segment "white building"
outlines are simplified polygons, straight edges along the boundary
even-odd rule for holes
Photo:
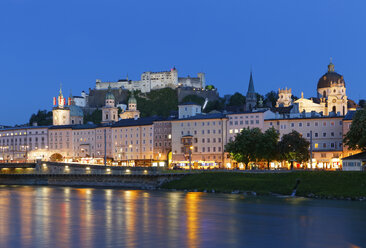
[[[205,88],[205,73],[198,73],[196,77],[178,77],[178,70],[174,67],[169,71],[155,72],[145,72],[141,74],[140,80],[129,80],[128,78],[119,80],[116,82],[103,82],[99,79],[96,80],[96,84],[95,89],[100,90],[105,90],[110,86],[114,89],[122,88],[130,91],[134,91],[138,90],[144,93],[149,92],[154,89],[171,88],[175,89],[179,86],[187,87],[200,88]]]

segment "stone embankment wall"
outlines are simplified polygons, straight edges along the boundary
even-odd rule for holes
[[[178,179],[186,174],[176,174],[164,173],[157,168],[135,167],[118,167],[110,166],[88,165],[73,164],[49,163],[42,163],[23,165],[0,165],[0,184],[5,185],[52,185],[75,186],[87,186],[91,187],[95,186],[106,187],[124,187],[144,189],[153,189],[158,187],[165,182]]]

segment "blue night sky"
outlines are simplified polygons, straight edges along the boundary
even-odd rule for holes
[[[52,1],[48,0],[0,0],[0,76],[2,83],[0,94],[0,124],[19,124],[27,122],[31,114],[40,109],[52,109],[52,96],[57,95],[61,83],[67,96],[71,89],[74,95],[80,95],[81,91],[94,87],[96,79],[113,81],[125,77],[128,72],[129,79],[138,80],[142,72],[168,70],[175,65],[180,76],[193,75],[201,71],[206,73],[207,82],[218,87],[221,96],[236,92],[247,93],[250,69],[252,65],[255,88],[261,94],[283,87],[292,87],[295,95],[299,96],[303,90],[305,97],[315,96],[317,80],[326,72],[329,58],[333,57],[336,71],[344,76],[349,98],[356,100],[366,98],[365,67],[365,44],[366,32],[365,1],[280,1],[214,1],[210,0],[168,1],[107,0],[103,1],[75,0]]]

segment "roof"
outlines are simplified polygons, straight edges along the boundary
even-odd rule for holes
[[[366,152],[362,152],[354,155],[352,155],[341,159],[344,160],[361,160],[366,161]]]
[[[178,104],[178,106],[191,105],[195,105],[199,106],[201,105],[193,102],[186,102]]]
[[[158,117],[141,117],[143,118],[133,119],[134,118],[128,119],[123,119],[111,125],[113,127],[120,127],[135,126],[152,125],[154,121],[162,120],[162,118]]]
[[[177,119],[171,121],[180,121],[193,120],[210,119],[219,119],[226,118],[226,114],[220,113],[214,113],[210,114],[200,114],[193,116],[185,118]]]
[[[331,86],[331,82],[336,83],[342,83],[345,87],[345,83],[342,75],[339,74],[334,71],[334,66],[331,61],[330,64],[328,66],[328,72],[323,75],[319,80],[318,82],[317,89],[323,88],[327,88]]]
[[[350,109],[352,108],[355,109],[359,106],[353,101],[354,100],[348,99],[347,104],[347,108]]]
[[[342,119],[345,117],[343,116],[313,116],[307,117],[301,116],[303,117],[295,117],[277,118],[269,119],[265,119],[265,121],[273,121],[290,120],[301,120],[318,119],[330,119],[335,118]]]
[[[263,113],[269,110],[270,109],[260,109],[262,110],[254,111],[248,111],[232,112],[228,112],[227,115],[231,115],[246,114],[252,114]]]
[[[70,105],[69,107],[70,111],[70,116],[78,116],[83,117],[83,113],[82,109],[78,106],[74,105]]]
[[[78,124],[76,125],[58,125],[50,126],[49,128],[50,130],[55,129],[71,129],[75,130],[82,129],[93,129],[99,126],[95,124]]]
[[[346,115],[344,116],[344,120],[353,120],[354,114],[357,112],[355,111],[348,111]]]
[[[272,112],[276,112],[280,114],[289,114],[291,110],[293,107],[293,105],[291,105],[287,107],[276,107],[272,108]]]
[[[44,128],[48,128],[51,126],[20,126],[18,127],[9,127],[1,129],[0,130],[1,131],[13,130],[28,129],[37,129]]]

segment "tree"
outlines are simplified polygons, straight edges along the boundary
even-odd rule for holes
[[[93,122],[95,124],[100,124],[102,120],[102,110],[98,109],[94,110],[91,114],[85,114],[84,117],[84,123]]]
[[[250,161],[257,161],[259,157],[260,142],[258,142],[263,134],[259,128],[249,129],[243,129],[235,138],[235,140],[231,141],[225,146],[225,150],[230,153],[230,155],[236,162],[243,163],[246,170],[248,165]]]
[[[206,106],[203,110],[204,113],[208,113],[214,110],[220,111],[224,109],[224,100],[222,99],[218,99],[220,100],[212,101],[208,101],[207,105]]]
[[[267,166],[268,170],[270,167],[270,162],[279,158],[278,144],[279,136],[278,132],[272,127],[272,128],[266,130],[262,136],[260,141],[259,142],[258,155],[261,159],[266,161],[267,162]]]
[[[366,100],[362,99],[360,99],[358,104],[361,108],[365,108],[366,106]]]
[[[32,114],[32,115],[29,120],[29,125],[32,125],[33,123],[37,123],[37,125],[41,126],[45,126],[52,125],[53,121],[52,115],[52,111],[42,110],[38,110],[37,114]]]
[[[366,152],[366,108],[359,110],[355,113],[350,129],[347,133],[344,139],[344,143],[352,150],[356,150],[359,149]]]
[[[185,96],[182,100],[182,103],[191,102],[195,103],[202,106],[204,104],[205,100],[204,98],[196,95],[189,95]]]
[[[308,161],[310,157],[309,152],[309,147],[310,143],[305,139],[301,136],[301,134],[296,131],[293,130],[291,133],[283,135],[281,140],[278,145],[279,151],[282,157],[286,160],[291,163],[291,170],[293,169],[293,165],[294,161],[301,163],[305,161]]]
[[[153,90],[147,94],[141,93],[137,95],[135,94],[137,102],[138,108],[141,114],[141,117],[156,116],[161,116],[168,117],[172,111],[177,111],[178,107],[178,100],[177,91],[173,89],[169,88],[165,88],[157,90]]]
[[[216,89],[215,88],[215,86],[213,85],[207,85],[205,88],[205,89],[210,90]]]
[[[266,104],[268,104],[273,107],[277,106],[276,105],[276,103],[278,99],[278,95],[275,91],[272,91],[268,92],[265,96],[265,100],[264,100]]]
[[[229,100],[229,104],[227,105],[232,106],[238,106],[243,107],[246,101],[245,95],[244,97],[241,93],[237,92],[235,93],[231,96]]]

